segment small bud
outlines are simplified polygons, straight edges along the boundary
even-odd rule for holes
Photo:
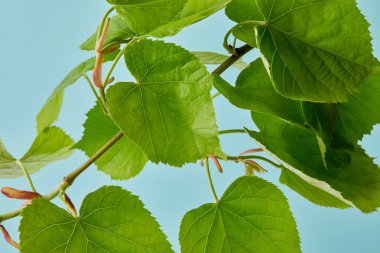
[[[265,169],[260,165],[254,161],[252,160],[245,160],[246,168],[247,166],[249,167],[253,170],[259,173],[264,173],[268,171]]]
[[[112,77],[108,80],[107,85],[113,82],[115,79],[116,78]]]
[[[78,217],[76,209],[73,203],[66,193],[64,193],[64,198],[67,203],[70,207],[71,208],[69,208],[72,213],[75,217]]]
[[[0,225],[0,229],[2,232],[5,239],[9,244],[18,249],[19,249],[19,244],[17,242],[13,241],[8,232],[3,225]]]
[[[9,198],[15,199],[30,200],[41,197],[41,196],[39,193],[27,191],[22,191],[9,187],[3,187],[1,190],[2,193]]]
[[[220,173],[223,173],[223,170],[217,158],[215,157],[217,156],[212,155],[208,155],[209,158],[213,161],[217,168]]]
[[[77,218],[78,217],[76,209],[72,201],[71,200],[65,192],[61,192],[59,196],[60,198],[66,206],[67,210],[75,217]]]
[[[116,44],[114,45],[113,45],[107,48],[102,51],[103,54],[107,54],[115,51],[120,48],[120,44]]]

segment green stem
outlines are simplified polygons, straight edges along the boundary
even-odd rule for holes
[[[70,187],[78,176],[83,172],[93,163],[98,159],[109,149],[119,140],[123,137],[123,133],[120,131],[108,142],[91,157],[87,161],[72,172],[65,177],[57,187],[49,193],[43,196],[46,200],[51,200],[58,196],[61,192],[65,192],[66,189]],[[10,212],[0,215],[0,224],[4,221],[15,217],[21,214],[22,208],[20,208]]]
[[[272,165],[277,168],[282,168],[282,165],[278,164],[267,158],[261,156],[251,155],[249,156],[227,156],[227,160],[234,161],[244,160],[249,159],[259,160],[264,161]]]
[[[216,98],[220,95],[222,94],[219,92],[218,92],[212,96],[211,99],[215,99]]]
[[[107,116],[109,113],[107,108],[106,99],[105,89],[103,88],[99,88],[100,100],[104,111]]]
[[[232,129],[228,130],[222,130],[217,133],[220,135],[222,135],[234,133],[248,133],[243,129]]]
[[[104,105],[102,100],[103,99],[101,99],[96,91],[96,90],[91,81],[85,72],[84,74],[83,72],[83,76],[89,85],[93,93],[96,98],[98,103],[99,103],[103,110],[105,114],[108,114],[105,104]]]
[[[22,170],[33,192],[36,192],[36,190],[33,183],[29,173],[28,171],[20,160],[16,160],[16,164],[19,165],[19,166]]]
[[[76,178],[84,171],[93,163],[99,158],[109,149],[119,140],[123,137],[123,133],[124,132],[120,131],[100,149],[90,158],[83,164],[64,178],[64,180],[67,184],[72,185]]]
[[[99,39],[102,33],[104,26],[105,23],[107,18],[108,18],[109,15],[115,8],[113,5],[104,15],[99,26],[97,34],[97,40]]]
[[[104,80],[103,87],[104,87],[103,90],[108,84],[108,83],[113,71],[121,57],[123,56],[125,51],[129,45],[133,44],[134,40],[135,42],[137,38],[135,37],[130,40],[118,54],[114,60],[109,70],[108,71]]]
[[[259,21],[251,20],[249,21],[244,21],[239,23],[231,28],[226,34],[224,38],[224,42],[223,45],[228,52],[231,53],[235,54],[235,45],[236,41],[234,41],[234,46],[233,44],[232,49],[229,45],[228,40],[231,34],[238,28],[242,27],[247,26],[255,28],[258,26],[263,26],[267,24],[265,21]]]
[[[206,171],[208,179],[209,185],[211,189],[215,202],[218,203],[219,201],[219,200],[216,193],[212,180],[210,170],[209,161],[208,156],[205,160]]]
[[[231,66],[244,55],[253,49],[254,48],[247,44],[237,49],[236,50],[236,54],[232,55],[224,62],[211,73],[214,75],[220,75],[227,69]]]

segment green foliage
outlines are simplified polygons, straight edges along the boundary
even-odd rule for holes
[[[240,108],[276,116],[294,123],[303,124],[305,121],[300,102],[286,98],[278,94],[274,89],[267,73],[261,59],[258,59],[249,65],[249,67],[242,71],[238,77],[235,88],[232,86],[219,76],[214,76],[214,87],[222,94],[234,105]]]
[[[146,156],[138,146],[133,142],[124,137],[123,139],[114,145],[101,157],[94,163],[98,166],[98,169],[111,176],[112,179],[128,179],[137,175],[144,167],[147,161],[148,161]],[[87,115],[87,119],[84,125],[85,130],[82,138],[75,146],[75,147],[84,151],[89,157],[93,155],[111,139],[119,130],[119,129],[111,119],[106,115],[104,113],[99,105],[97,105],[89,111]]]
[[[210,93],[212,83],[210,75],[195,56],[180,47],[159,41],[142,40],[129,46],[126,51],[125,58],[127,66],[131,73],[136,79],[138,83],[117,83],[110,88],[107,93],[108,104],[111,116],[123,131],[126,136],[140,146],[150,160],[156,163],[161,162],[176,166],[181,166],[185,163],[195,162],[208,154],[220,154],[220,148],[216,123]]]
[[[291,124],[276,117],[257,113],[252,113],[252,117],[261,132],[250,132],[250,134],[261,145],[277,159],[288,169],[297,174],[302,175],[302,179],[312,185],[317,187],[350,206],[355,206],[364,212],[371,212],[376,210],[380,205],[380,169],[373,163],[373,159],[367,156],[359,146],[356,146],[354,150],[349,152],[350,162],[346,163],[336,163],[335,158],[345,151],[336,150],[328,148],[326,155],[326,149],[321,148],[321,142],[314,130]],[[315,197],[318,196],[316,192]]]
[[[202,64],[209,65],[221,64],[229,58],[230,57],[222,54],[211,52],[191,52],[197,56]],[[242,60],[243,59],[239,59],[230,67],[234,67],[237,69],[241,71],[245,69],[245,68],[249,65]]]
[[[0,139],[0,178],[12,178],[25,174],[30,185],[34,188],[28,173],[34,173],[52,162],[66,158],[73,153],[73,147],[81,150],[90,158],[66,176],[55,190],[32,202],[30,206],[0,215],[0,223],[22,213],[20,228],[20,252],[174,252],[155,219],[136,196],[118,187],[106,186],[88,195],[83,201],[79,218],[48,202],[59,194],[70,211],[74,208],[64,193],[74,182],[76,178],[92,164],[115,180],[126,180],[138,175],[149,161],[178,167],[205,159],[210,187],[217,202],[206,204],[188,212],[183,219],[179,235],[181,252],[268,252],[294,253],[301,252],[297,227],[285,197],[277,187],[255,176],[240,177],[230,185],[220,200],[216,196],[209,169],[208,158],[244,163],[248,172],[253,172],[257,159],[265,160],[282,169],[280,182],[317,205],[344,209],[354,207],[366,213],[375,211],[380,205],[380,169],[358,143],[380,120],[380,62],[373,57],[368,23],[359,11],[354,0],[301,0],[287,1],[265,0],[106,0],[112,5],[96,31],[79,47],[83,50],[96,50],[96,56],[82,63],[71,71],[52,93],[37,116],[37,137],[22,159],[14,159]],[[190,52],[178,45],[150,39],[175,35],[184,28],[215,13],[226,6],[226,15],[238,24],[226,31],[224,46],[231,55],[208,52]],[[91,70],[99,91],[92,87],[98,102],[87,114],[83,136],[77,144],[59,128],[51,126],[59,117],[65,89]],[[213,103],[210,93],[214,86],[233,106],[250,111],[258,132],[246,129],[218,131]],[[261,155],[246,156],[249,152],[263,151],[255,148],[235,157],[224,154],[220,145],[218,134],[248,133],[260,147],[281,164],[276,164]],[[129,73],[137,80],[114,83],[114,69],[123,55]],[[233,87],[220,75],[231,66],[241,71]],[[263,56],[247,65],[241,58],[253,48],[257,48]],[[8,187],[9,196],[41,196],[37,193],[23,192]],[[105,79],[102,75],[102,63],[113,61]],[[211,75],[203,65],[220,65]],[[105,22],[114,9],[118,14],[111,17],[108,27]],[[236,39],[248,44],[237,49]],[[232,45],[228,45],[230,36],[234,36]],[[121,44],[125,44],[125,48],[118,50]]]
[[[196,253],[201,252],[259,252],[264,253],[268,252],[294,253],[301,252],[299,238],[295,222],[286,199],[281,191],[271,184],[260,178],[247,176],[240,178],[233,182],[223,195],[219,202],[215,204],[205,204],[196,209],[192,210],[185,215],[181,225],[180,234],[181,252],[185,253],[190,252]]]
[[[268,61],[270,73],[276,91],[287,97],[318,102],[334,102],[345,101],[349,95],[353,94],[372,70],[373,61],[371,39],[368,29],[369,25],[357,8],[355,0],[306,1],[302,0],[288,1],[264,0],[232,0],[226,9],[226,13],[234,22],[264,21],[263,25],[256,26],[254,30],[257,46]]]
[[[137,196],[131,194],[130,192],[114,186],[105,186],[86,196],[82,204],[80,211],[80,217],[76,219],[67,212],[42,198],[33,201],[32,205],[27,206],[23,211],[20,227],[20,253],[26,253],[65,252],[69,253],[102,252],[113,252],[117,253],[128,252],[160,252],[164,253],[173,252],[170,245],[155,219],[144,206]]]
[[[34,173],[51,163],[68,157],[74,152],[71,148],[74,144],[74,142],[64,131],[57,127],[46,128],[37,135],[34,141],[29,149],[21,159],[15,159],[7,150],[0,139],[0,178],[12,178],[24,175],[21,166],[23,166],[27,169],[29,173]]]
[[[64,91],[68,86],[72,85],[84,74],[89,71],[93,69],[95,64],[95,57],[94,57],[87,60],[80,64],[72,70],[56,88],[53,92],[49,97],[39,112],[36,119],[37,123],[37,132],[40,132],[44,130],[44,128],[49,127],[56,121],[59,115],[61,108],[63,100],[64,95]],[[103,62],[112,61],[116,56],[118,52],[113,52],[105,57]]]

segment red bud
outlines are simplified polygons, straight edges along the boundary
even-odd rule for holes
[[[30,200],[41,197],[41,196],[39,193],[27,191],[23,191],[19,190],[9,187],[3,187],[1,190],[2,193],[9,198],[15,199]]]
[[[115,51],[120,48],[120,44],[116,44],[114,45],[113,45],[109,47],[102,51],[103,54],[107,54]]]
[[[69,205],[68,206],[69,211],[71,211],[74,216],[77,217],[78,217],[76,209],[73,203],[66,193],[64,193],[64,196],[63,194],[65,202]]]
[[[215,164],[217,168],[220,173],[223,173],[223,170],[217,158],[213,155],[208,155],[208,156]]]
[[[243,152],[238,155],[240,156],[252,153],[261,152],[264,150],[261,148],[253,148],[255,149],[250,149]]]
[[[3,225],[0,225],[0,229],[2,232],[5,239],[9,244],[18,249],[19,249],[19,244],[11,239],[11,238],[8,232]]]

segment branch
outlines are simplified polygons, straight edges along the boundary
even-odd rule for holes
[[[57,187],[49,193],[43,196],[46,200],[51,200],[58,196],[60,192],[63,192],[72,185],[76,178],[83,172],[98,159],[109,149],[119,140],[123,137],[123,134],[120,130],[115,136],[100,149],[91,157],[84,163],[65,177]],[[0,224],[4,221],[15,217],[20,215],[22,208],[0,215]]]
[[[224,62],[211,73],[214,75],[219,75],[221,74],[231,66],[238,60],[247,53],[253,49],[254,48],[247,44],[239,48],[237,48],[235,54],[232,55]]]

